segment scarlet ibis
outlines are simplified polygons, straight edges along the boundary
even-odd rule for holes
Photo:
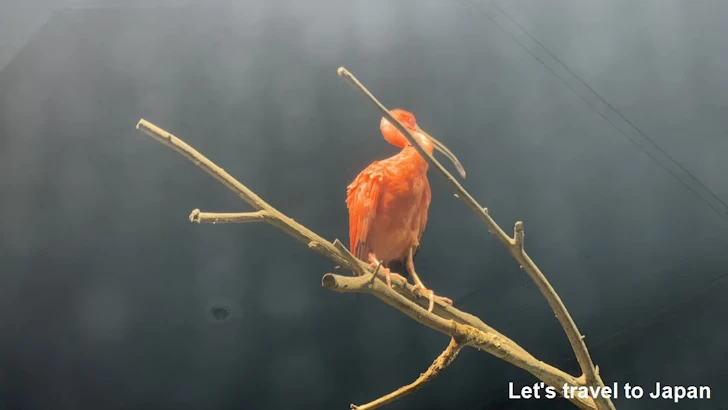
[[[346,204],[349,211],[350,248],[353,255],[375,267],[381,263],[387,284],[390,288],[392,278],[407,283],[406,278],[389,270],[390,263],[399,262],[406,266],[406,273],[414,280],[414,290],[429,299],[429,312],[434,308],[434,299],[451,305],[453,300],[435,295],[433,291],[425,287],[415,271],[414,262],[428,218],[428,210],[431,200],[431,190],[427,177],[428,163],[398,130],[384,116],[380,122],[380,129],[385,140],[402,150],[398,154],[380,161],[375,161],[362,171],[347,188]],[[435,148],[451,160],[463,178],[466,174],[458,159],[441,143],[418,127],[414,114],[401,109],[393,109],[390,114],[408,129],[428,153],[432,154]]]

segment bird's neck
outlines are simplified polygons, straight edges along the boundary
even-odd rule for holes
[[[424,171],[427,171],[428,167],[429,166],[427,162],[412,145],[408,145],[404,148],[403,148],[399,155],[404,159],[405,159],[415,167]]]

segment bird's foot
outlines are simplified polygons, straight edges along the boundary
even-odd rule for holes
[[[385,276],[385,281],[388,287],[392,288],[392,279],[395,279],[405,284],[408,282],[406,278],[396,273],[392,273],[389,268],[381,267],[380,269],[382,270]],[[376,268],[381,264],[372,253],[369,257],[370,263],[370,267],[377,269]]]
[[[434,301],[436,300],[440,302],[445,304],[452,305],[453,301],[448,298],[435,295],[433,291],[424,287],[425,286],[420,283],[413,285],[413,293],[419,293],[423,296],[429,298],[429,303],[428,312],[432,312],[434,307]]]

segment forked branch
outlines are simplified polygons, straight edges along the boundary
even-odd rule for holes
[[[371,272],[369,265],[355,258],[349,254],[345,247],[336,248],[333,243],[328,241],[292,219],[283,214],[266,202],[220,167],[180,139],[168,132],[143,119],[136,125],[138,129],[186,158],[204,171],[227,187],[234,193],[258,211],[262,211],[265,216],[257,220],[268,223],[277,227],[303,243],[313,250],[352,272]],[[433,313],[442,318],[464,324],[468,324],[484,332],[494,332],[494,330],[475,316],[459,310],[448,305],[436,303],[434,308]],[[194,210],[190,216],[190,221],[196,223],[222,223],[227,219],[235,219],[242,215],[249,221],[256,212],[248,213],[210,213]],[[403,288],[396,280],[394,286],[400,290],[403,296],[412,302],[421,306],[427,306],[428,299],[412,292],[412,286],[408,284]],[[383,278],[383,273],[378,275]]]
[[[443,166],[429,153],[420,144],[406,127],[393,117],[387,108],[383,105],[344,67],[340,67],[337,73],[366,96],[380,111],[407,139],[427,161],[430,165],[437,169],[455,191],[457,197],[463,200],[466,204],[486,225],[488,229],[510,252],[514,258],[529,275],[547,301],[565,332],[574,352],[587,385],[592,386],[603,386],[603,383],[592,361],[583,337],[560,298],[541,271],[523,249],[524,232],[523,223],[520,221],[515,224],[514,238],[510,238],[491,217],[487,209],[481,206]],[[614,405],[607,398],[597,398],[597,406],[599,410],[614,409]]]
[[[371,281],[368,276],[349,277],[327,273],[322,279],[322,284],[324,288],[347,293],[366,293],[371,294],[400,311],[419,323],[448,335],[457,341],[459,345],[475,347],[527,371],[548,385],[552,386],[559,392],[565,384],[572,386],[583,386],[580,380],[566,373],[535,358],[508,338],[494,330],[490,332],[485,332],[468,324],[462,324],[452,320],[448,320],[428,312],[426,306],[416,304],[403,296],[398,289],[391,289],[381,280]],[[594,402],[589,398],[569,398],[572,402],[582,409],[596,409]],[[383,397],[389,397],[398,392],[402,395],[410,393],[401,389]],[[421,384],[432,378],[430,377],[417,385]]]
[[[535,358],[524,349],[474,316],[447,305],[436,303],[433,313],[427,311],[428,299],[412,291],[412,285],[393,282],[393,289],[383,282],[383,274],[353,256],[340,241],[330,242],[278,211],[214,163],[175,136],[142,119],[137,123],[137,128],[185,157],[216,179],[257,210],[253,212],[233,213],[208,213],[195,210],[190,214],[190,221],[198,223],[235,223],[266,222],[279,228],[325,257],[355,273],[357,277],[348,277],[327,273],[322,279],[322,287],[341,292],[369,293],[424,325],[450,336],[451,342],[447,349],[437,358],[431,367],[414,382],[365,405],[351,407],[361,409],[375,409],[414,391],[441,372],[464,346],[476,347],[529,372],[558,391],[565,385],[578,386],[602,384],[576,328],[560,300],[541,273],[523,250],[523,231],[521,222],[517,224],[513,240],[504,232],[450,174],[416,142],[412,136],[349,72],[342,68],[338,71],[368,96],[391,122],[403,133],[425,158],[446,177],[457,193],[484,221],[492,233],[507,246],[516,259],[535,281],[548,300],[571,340],[570,332],[578,335],[580,346],[572,342],[584,374],[581,378],[576,378]],[[598,399],[570,397],[570,401],[582,409],[600,410],[614,408],[609,400]],[[587,367],[581,364],[586,359]]]

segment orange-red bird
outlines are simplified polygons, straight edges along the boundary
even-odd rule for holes
[[[391,278],[406,282],[405,278],[389,271],[388,264],[397,261],[404,263],[407,272],[414,280],[416,291],[429,298],[429,312],[433,309],[435,299],[451,305],[451,299],[438,296],[425,287],[415,271],[414,261],[427,221],[431,192],[427,177],[428,163],[396,128],[384,116],[379,125],[385,141],[402,149],[398,154],[384,160],[374,162],[361,172],[348,187],[346,203],[349,211],[350,249],[357,258],[369,262],[374,268],[381,262],[388,286],[391,286]],[[464,179],[466,173],[457,159],[446,147],[419,128],[414,115],[401,109],[394,109],[390,113],[408,129],[431,155],[436,148],[452,161]]]

